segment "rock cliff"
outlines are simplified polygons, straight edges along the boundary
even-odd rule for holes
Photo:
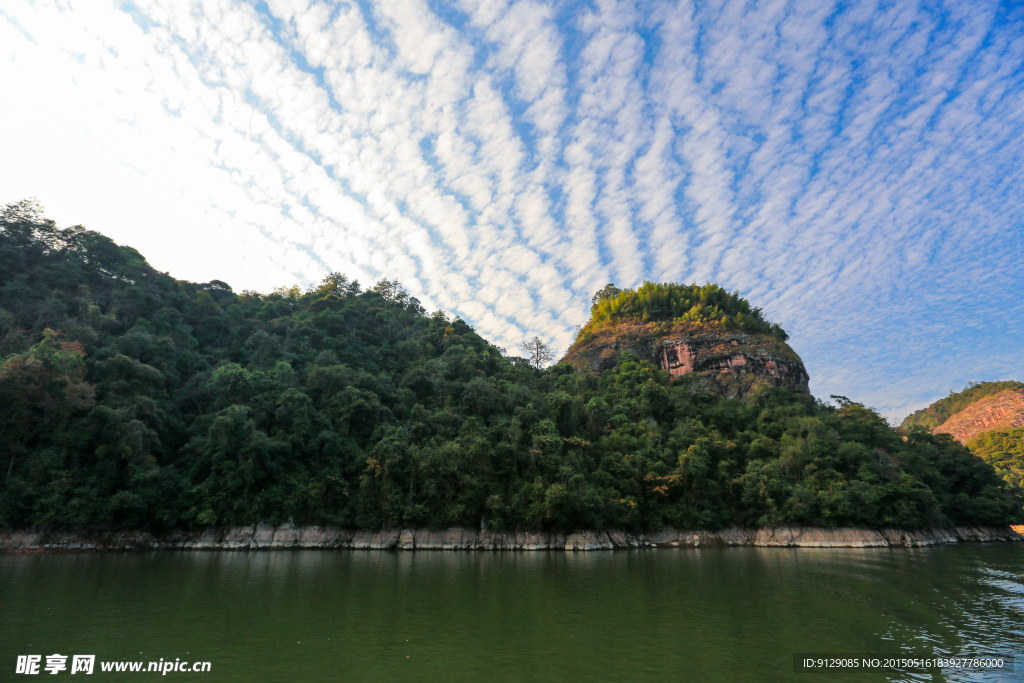
[[[661,325],[624,322],[618,325],[605,327],[577,341],[562,360],[581,370],[598,374],[614,366],[620,354],[629,350],[642,359],[653,362],[675,378],[690,375],[696,378],[709,390],[731,398],[742,398],[763,383],[782,387],[807,394],[809,377],[800,357],[784,342],[770,335],[701,328],[674,327],[667,330]]]
[[[1022,541],[1024,527],[959,527],[918,530],[884,529],[788,527],[752,529],[690,530],[666,529],[648,533],[631,533],[613,529],[604,531],[550,532],[493,532],[464,529],[393,529],[377,531],[356,531],[336,528],[257,525],[190,532],[177,532],[158,537],[143,531],[93,533],[75,532],[0,532],[0,552],[44,552],[146,549],[209,550],[326,549],[381,550],[544,550],[585,551],[656,547],[704,547],[727,546],[792,547],[916,547],[952,544],[962,542]]]
[[[1024,389],[1002,391],[980,399],[955,414],[934,429],[933,433],[948,433],[959,442],[963,444],[986,432],[1024,427]]]

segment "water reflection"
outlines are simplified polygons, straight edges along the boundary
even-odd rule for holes
[[[17,653],[94,653],[102,660],[187,657],[214,662],[204,681],[303,680],[517,681],[578,680],[723,681],[836,680],[836,676],[792,672],[793,652],[850,652],[964,654],[975,652],[1018,653],[1024,630],[1024,555],[1019,547],[997,545],[923,549],[812,549],[714,548],[583,553],[542,552],[348,551],[172,552],[0,556],[0,662],[10,672]],[[856,680],[1008,680],[979,674],[860,673]]]

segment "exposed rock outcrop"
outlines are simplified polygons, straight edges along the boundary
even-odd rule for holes
[[[757,546],[762,547],[913,547],[952,544],[963,542],[1023,541],[1024,527],[959,527],[921,530],[787,527],[751,529],[696,530],[692,531],[668,529],[655,532],[633,534],[619,530],[564,532],[493,532],[464,529],[429,530],[421,529],[396,529],[377,531],[357,531],[333,528],[257,525],[196,532],[175,532],[160,537],[140,531],[98,533],[13,531],[0,533],[0,552],[25,552],[152,549],[201,550],[255,550],[301,548],[408,550],[548,550],[585,551],[651,547]]]
[[[979,399],[954,415],[934,429],[934,433],[947,433],[962,444],[984,433],[995,430],[1011,429],[1024,427],[1024,390],[1007,390]]]
[[[675,378],[691,374],[699,378],[707,389],[731,398],[741,398],[749,393],[759,384],[770,384],[807,394],[809,377],[800,357],[785,343],[770,335],[696,329],[685,332],[675,329],[666,334],[658,334],[659,326],[625,323],[616,327],[601,329],[573,345],[563,359],[581,370],[598,374],[614,366],[621,353],[631,351],[642,359],[652,362]]]

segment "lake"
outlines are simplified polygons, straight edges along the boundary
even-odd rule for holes
[[[1017,544],[965,545],[912,549],[719,548],[565,552],[287,550],[271,551],[174,551],[0,555],[0,680],[51,680],[43,669],[50,654],[95,654],[95,681],[444,681],[739,681],[1024,680],[1022,673],[951,669],[823,671],[794,672],[794,653],[939,655],[1020,654],[1024,627],[1024,548]],[[210,672],[102,673],[102,661],[161,661],[210,662]],[[18,655],[42,654],[39,676],[15,675]],[[70,656],[60,676],[72,676]]]

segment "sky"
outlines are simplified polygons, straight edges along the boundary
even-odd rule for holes
[[[632,288],[645,281],[714,282],[741,294],[790,332],[790,343],[805,361],[815,396],[844,395],[896,419],[974,381],[1024,378],[1024,6],[1019,3],[876,1],[540,2],[535,0],[377,1],[233,0],[4,0],[0,13],[0,205],[35,196],[59,226],[84,225],[141,251],[153,266],[183,280],[224,280],[237,291],[315,282],[337,270],[369,286],[382,278],[397,279],[430,310],[443,309],[513,353],[535,334],[561,353],[588,317],[591,294],[609,282]]]

